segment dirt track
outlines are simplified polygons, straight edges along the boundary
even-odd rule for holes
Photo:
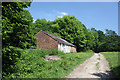
[[[94,53],[94,55],[83,63],[84,64],[80,64],[80,66],[73,70],[75,71],[71,72],[68,76],[65,77],[68,78],[112,78],[109,66],[108,62],[106,60],[102,54],[100,54]]]

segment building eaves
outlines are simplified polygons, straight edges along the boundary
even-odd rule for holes
[[[60,43],[66,44],[67,45],[76,47],[76,46],[63,39],[53,35],[48,33],[41,30],[41,32],[42,32],[47,35],[54,39]]]

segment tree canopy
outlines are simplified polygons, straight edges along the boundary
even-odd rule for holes
[[[32,32],[32,27],[35,27],[31,25],[34,23],[33,22],[33,18],[30,13],[29,11],[23,9],[29,7],[31,2],[3,2],[2,5],[2,51],[3,67],[2,65],[3,69],[3,75],[7,75],[8,74],[4,72],[10,72],[15,70],[11,70],[10,66],[14,64],[17,59],[20,55],[20,53],[18,49],[20,48],[25,49],[30,48],[30,46],[35,45],[35,40],[34,36]]]
[[[48,21],[44,19],[37,19],[35,23],[34,24],[34,29],[33,29],[35,33],[36,33],[41,30],[45,31],[52,34],[62,38],[73,44],[77,46],[77,51],[79,51],[92,50],[96,52],[105,51],[110,51],[112,50],[119,51],[118,46],[113,46],[113,44],[115,45],[119,44],[118,41],[119,43],[118,39],[119,41],[119,37],[115,32],[115,31],[110,30],[106,29],[106,33],[105,34],[100,30],[97,31],[95,28],[91,28],[90,30],[87,29],[85,25],[80,22],[75,16],[73,16],[67,15],[69,16],[65,16],[61,18],[58,18],[54,21],[50,21],[46,22]]]
[[[75,45],[76,45],[77,49],[77,51],[81,51],[92,50],[95,52],[112,51],[120,51],[120,38],[115,31],[106,29],[106,33],[105,34],[100,30],[96,30],[95,28],[91,28],[90,30],[87,29],[85,25],[80,22],[75,16],[72,16],[68,15],[61,18],[57,18],[56,20],[52,21],[48,21],[45,19],[37,19],[34,24],[33,22],[33,18],[28,10],[23,9],[29,7],[30,7],[31,2],[3,2],[2,5],[2,35],[1,32],[1,27],[0,30],[0,38],[2,38],[2,55],[3,63],[2,67],[3,71],[3,77],[11,73],[16,72],[16,71],[14,68],[15,62],[20,58],[22,51],[21,53],[21,49],[27,49],[31,47],[32,46],[36,46],[36,38],[33,36],[41,30],[45,31],[49,33],[62,38]],[[0,15],[0,19],[1,21],[1,17]]]
[[[3,14],[2,19],[2,36],[3,44],[3,48],[7,46],[11,46],[23,48],[28,48],[32,45],[34,44],[34,38],[32,33],[31,32],[31,27],[32,27],[31,25],[33,21],[33,19],[30,13],[29,12],[29,11],[22,9],[24,8],[28,8],[26,7],[30,6],[30,3],[21,2],[17,2],[13,3],[14,2],[9,3],[10,2],[6,3],[2,3],[2,11],[3,13],[2,16]]]

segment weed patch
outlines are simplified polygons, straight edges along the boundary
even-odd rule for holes
[[[120,52],[102,52],[102,53],[108,61],[111,69],[114,73],[116,76],[116,77],[120,78],[120,70],[119,59],[118,54],[119,56]]]
[[[10,73],[7,75],[3,77],[8,78],[62,78],[69,74],[71,71],[84,61],[93,55],[93,52],[86,52],[74,53],[70,53],[66,54],[62,52],[55,50],[47,50],[33,49],[29,49],[27,50],[23,50],[20,59],[16,62],[14,66],[10,66],[16,70],[12,73]],[[46,54],[47,55],[55,55],[62,58],[60,59],[62,60],[46,61],[45,58]]]

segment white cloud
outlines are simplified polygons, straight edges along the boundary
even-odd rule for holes
[[[60,12],[60,14],[64,15],[68,15],[68,13],[64,12]]]
[[[33,24],[36,20],[37,19],[33,19]]]
[[[59,18],[63,18],[63,16],[56,16]]]
[[[64,16],[64,15],[68,15],[68,13],[66,12],[62,12],[54,10],[53,11],[53,12]]]
[[[64,18],[62,17],[69,14],[66,12],[61,12],[57,11],[56,12],[61,15],[57,16],[57,18]],[[54,12],[55,12],[55,11],[54,11]]]

